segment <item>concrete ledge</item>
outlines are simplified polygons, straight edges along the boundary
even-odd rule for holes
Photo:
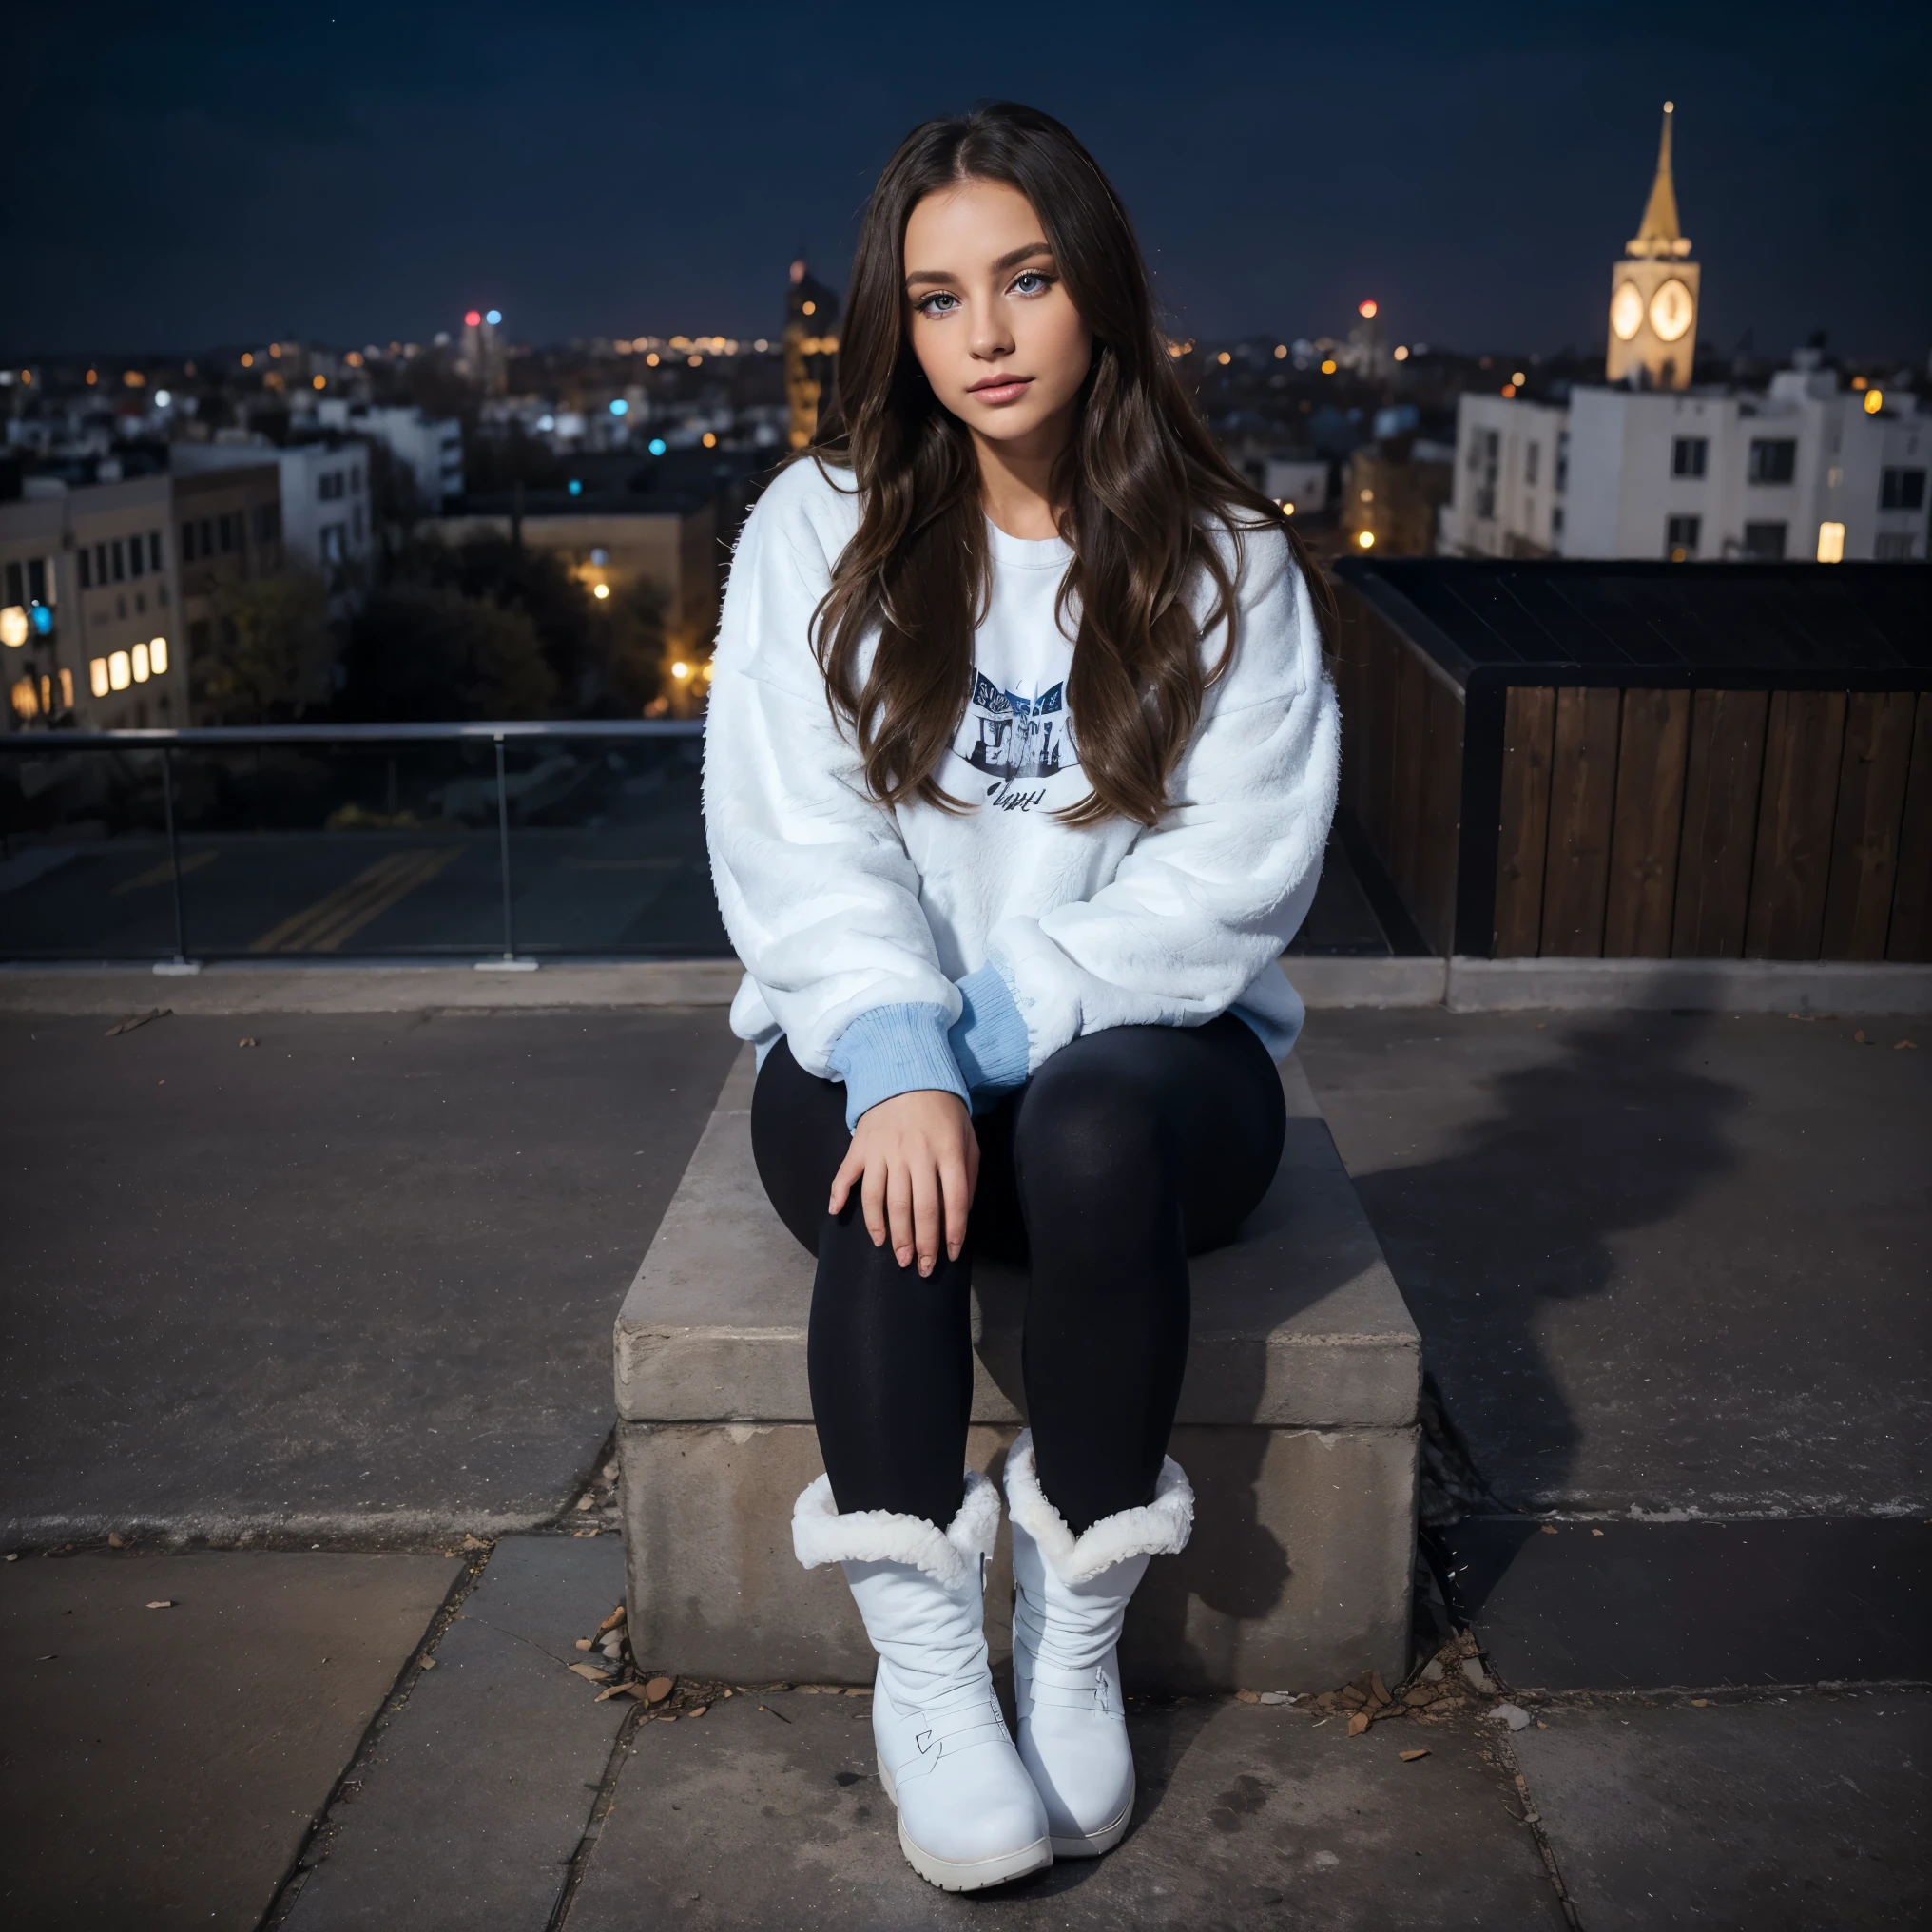
[[[375,1013],[460,1009],[487,1010],[729,1005],[743,974],[735,959],[547,964],[530,973],[477,972],[472,965],[377,963],[316,966],[257,965],[242,961],[212,963],[192,976],[158,976],[149,965],[0,966],[0,1011],[73,1014],[118,1014],[159,1004],[181,1014],[216,1014],[273,1012]]]
[[[1286,1150],[1273,1187],[1234,1245],[1192,1263],[1194,1323],[1179,1420],[1187,1424],[1394,1428],[1414,1422],[1420,1381],[1420,1339],[1298,1064],[1284,1069],[1290,1111]],[[771,1209],[753,1164],[749,1133],[752,1056],[741,1054],[617,1318],[614,1333],[615,1399],[622,1420],[657,1423],[709,1421],[807,1422],[812,1415],[806,1370],[806,1327],[813,1263]],[[976,1422],[1014,1423],[1024,1419],[1019,1351],[1027,1285],[1012,1271],[981,1264],[976,1270]]]
[[[1198,1495],[1194,1536],[1181,1556],[1153,1563],[1131,1607],[1122,1645],[1123,1671],[1136,1687],[1189,1690],[1251,1687],[1314,1691],[1375,1668],[1392,1682],[1407,1670],[1417,1445],[1416,1429],[1327,1431],[1179,1426],[1171,1442]],[[632,1640],[644,1654],[696,1676],[871,1683],[875,1659],[838,1569],[802,1570],[791,1551],[790,1500],[823,1469],[810,1424],[660,1425],[623,1423],[618,1436],[625,1488]],[[996,1659],[1010,1652],[1011,1531],[1003,1520],[986,1591],[988,1642]],[[1014,1428],[977,1425],[969,1434],[968,1459],[997,1478]]]
[[[1286,1150],[1273,1188],[1232,1246],[1192,1262],[1194,1329],[1173,1447],[1198,1493],[1195,1537],[1183,1557],[1157,1565],[1137,1597],[1122,1654],[1137,1682],[1183,1688],[1319,1688],[1371,1667],[1399,1673],[1405,1664],[1416,1499],[1420,1340],[1298,1064],[1282,1075],[1290,1116]],[[840,1575],[800,1569],[790,1550],[792,1500],[821,1471],[806,1371],[806,1328],[814,1265],[766,1202],[750,1151],[751,1054],[739,1058],[614,1325],[614,1371],[633,1629],[651,1656],[698,1675],[869,1681],[873,1662]],[[1027,1284],[1008,1271],[981,1266],[976,1284],[976,1382],[969,1453],[977,1467],[995,1468],[1023,1416],[1020,1337]],[[1004,1568],[988,1585],[995,1638],[1001,1643],[1008,1593]]]
[[[1439,957],[1372,957],[1290,955],[1281,961],[1284,972],[1309,1010],[1360,1007],[1399,1008],[1441,1004],[1447,980],[1447,961]]]
[[[1462,1013],[1535,1009],[1690,1009],[1736,1012],[1860,1013],[1915,1014],[1932,1013],[1932,964],[1750,960],[1546,958],[1496,960],[1456,956],[1447,961],[1446,1006]]]

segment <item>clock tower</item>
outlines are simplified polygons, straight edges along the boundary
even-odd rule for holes
[[[1700,266],[1690,259],[1691,242],[1680,234],[1671,168],[1672,103],[1665,103],[1657,170],[1638,235],[1627,243],[1626,258],[1613,268],[1606,376],[1610,382],[1683,391],[1690,385],[1696,338]]]

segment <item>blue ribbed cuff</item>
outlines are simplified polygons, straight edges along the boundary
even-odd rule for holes
[[[956,982],[962,996],[962,1014],[948,1034],[954,1058],[976,1098],[994,1096],[1022,1085],[1028,1077],[1030,1052],[1026,1024],[1003,975],[990,962]]]
[[[846,1125],[854,1130],[861,1114],[879,1102],[911,1091],[935,1090],[952,1092],[970,1105],[970,1093],[949,1043],[945,1008],[921,1002],[876,1007],[858,1014],[834,1044],[826,1058],[847,1088]]]

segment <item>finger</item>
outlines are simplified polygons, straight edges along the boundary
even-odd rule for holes
[[[915,1250],[915,1229],[912,1212],[912,1186],[910,1169],[902,1160],[894,1160],[887,1175],[885,1196],[893,1247],[898,1264],[903,1268],[911,1264]]]
[[[941,1192],[937,1169],[929,1156],[920,1160],[911,1177],[912,1209],[917,1254],[921,1277],[930,1277],[936,1265],[943,1229]]]
[[[856,1147],[849,1150],[833,1179],[827,1211],[835,1216],[842,1211],[853,1186],[861,1178],[864,1171],[862,1160],[856,1155]]]
[[[865,1168],[861,1185],[861,1207],[866,1228],[875,1246],[881,1246],[885,1242],[887,1230],[885,1208],[886,1169],[881,1161],[874,1159]]]
[[[971,1183],[967,1164],[962,1157],[955,1157],[940,1166],[938,1176],[943,1195],[945,1234],[949,1259],[956,1261],[961,1253],[968,1225],[968,1213],[971,1196]]]
[[[981,1153],[976,1134],[969,1123],[966,1147],[967,1181],[967,1204],[969,1208],[976,1195],[976,1188],[981,1168]]]

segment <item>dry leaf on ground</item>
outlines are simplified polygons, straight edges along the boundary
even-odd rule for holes
[[[259,1040],[253,1036],[244,1036],[239,1040],[238,1045],[242,1048],[255,1048],[259,1046]]]
[[[600,1633],[607,1632],[625,1621],[627,1616],[626,1605],[620,1604],[596,1627]]]
[[[663,1701],[674,1689],[675,1680],[667,1674],[651,1677],[644,1686],[644,1692],[648,1702],[655,1704]]]
[[[1398,1754],[1401,1762],[1410,1763],[1426,1757],[1432,1753],[1426,1748],[1416,1748],[1401,1751]]]
[[[701,1717],[705,1714],[709,1705],[700,1704],[685,1713],[693,1718]]]
[[[1237,1690],[1234,1694],[1237,1700],[1246,1704],[1258,1704],[1260,1700],[1260,1693],[1251,1690],[1243,1689]]]
[[[425,1656],[420,1661],[420,1669],[429,1670],[435,1668],[435,1661],[434,1657]]]
[[[110,1533],[107,1538],[107,1543],[110,1548],[120,1549],[125,1547],[125,1539],[117,1533]]]
[[[173,1599],[155,1599],[147,1602],[145,1607],[151,1610],[176,1607]]]
[[[594,1639],[589,1638],[574,1640],[574,1648],[581,1652],[587,1652],[595,1648]]]
[[[466,1533],[460,1546],[465,1549],[475,1550],[487,1549],[491,1547],[490,1543],[486,1540]]]
[[[168,1009],[153,1009],[140,1014],[127,1016],[106,1031],[106,1036],[111,1037],[133,1031],[160,1017],[168,1016],[172,1011]]]
[[[1895,1042],[1894,1050],[1917,1050],[1917,1042],[1907,1038]]]
[[[600,1683],[607,1682],[612,1673],[609,1670],[586,1663],[577,1663],[567,1666],[570,1671],[589,1681]]]
[[[1373,1720],[1367,1712],[1358,1710],[1350,1715],[1348,1722],[1348,1734],[1352,1737],[1361,1735],[1368,1730]]]

